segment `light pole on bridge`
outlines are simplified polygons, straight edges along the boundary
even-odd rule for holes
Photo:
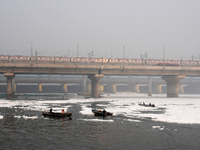
[[[31,46],[31,58],[33,55],[33,46],[32,42],[30,42]]]
[[[163,69],[165,69],[165,47],[163,45]]]
[[[123,59],[125,59],[125,45],[121,45],[123,46]]]

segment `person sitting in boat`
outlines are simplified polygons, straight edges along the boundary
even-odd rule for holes
[[[106,112],[104,108],[103,113],[104,115]]]
[[[50,112],[51,114],[53,109],[51,107]]]
[[[143,105],[145,105],[145,103],[143,101]]]
[[[151,103],[149,103],[149,106],[151,106]]]

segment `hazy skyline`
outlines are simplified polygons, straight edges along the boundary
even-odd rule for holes
[[[163,1],[159,0],[33,0],[0,0],[0,55],[31,55],[31,42],[33,45],[33,55],[37,49],[38,55],[51,55],[76,57],[78,52],[78,57],[88,57],[89,52],[94,52],[94,57],[108,57],[123,58],[123,44],[125,47],[125,58],[139,58],[147,52],[149,59],[163,59],[163,46],[165,49],[165,59],[186,59],[191,60],[193,55],[195,60],[199,60],[200,50],[200,0],[167,0]]]

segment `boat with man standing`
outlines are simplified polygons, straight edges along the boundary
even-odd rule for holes
[[[105,112],[105,108],[102,112],[102,110],[92,109],[92,113],[93,112],[95,116],[104,116],[102,117],[108,116],[112,116],[114,114],[106,111]]]
[[[49,110],[47,110],[42,113],[44,117],[58,118],[71,117],[72,113],[66,113],[63,108],[61,113],[57,112],[52,112],[53,109],[52,108]]]

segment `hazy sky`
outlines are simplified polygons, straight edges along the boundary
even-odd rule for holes
[[[39,55],[50,55],[65,56],[76,57],[78,48],[78,57],[88,57],[89,52],[93,51],[95,57],[112,57],[123,58],[123,44],[125,47],[125,58],[139,58],[147,52],[149,59],[163,59],[163,49],[165,49],[165,55],[166,59],[192,59],[192,54],[195,59],[199,59],[200,51],[200,0],[0,0],[0,55],[31,55],[31,42],[33,45],[34,54],[37,49]]]

